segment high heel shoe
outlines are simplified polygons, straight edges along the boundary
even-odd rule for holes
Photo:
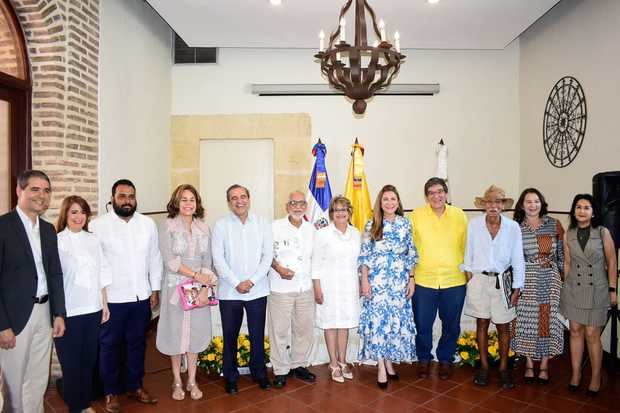
[[[346,378],[344,379],[352,380],[353,378],[353,373],[352,371],[346,362],[344,363],[337,362],[340,368],[342,373],[342,377]]]
[[[387,372],[387,376],[388,380],[399,380],[400,378],[398,373],[396,372],[393,374],[389,374],[391,373]]]
[[[377,384],[379,388],[384,390],[387,389],[388,385],[388,381],[386,380],[385,382],[381,382],[377,380]]]
[[[533,384],[536,380],[536,379],[533,373],[534,373],[534,368],[532,367],[525,367],[525,372],[523,378],[525,383],[528,384]],[[527,376],[526,374],[530,371],[532,371],[532,376]]]
[[[588,389],[587,391],[586,389],[586,396],[590,397],[594,397],[598,396],[599,392],[599,390],[592,390]]]
[[[539,375],[537,379],[538,383],[544,385],[545,385],[549,384],[550,380],[548,374],[548,369],[540,369],[539,371]],[[546,378],[540,377],[540,374],[544,372],[547,373],[547,377]]]

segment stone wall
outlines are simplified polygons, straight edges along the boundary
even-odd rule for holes
[[[67,195],[74,194],[82,195],[96,212],[98,198],[98,144],[99,138],[98,105],[99,25],[99,0],[10,0],[21,23],[25,35],[31,67],[32,83],[32,158],[33,168],[45,170],[51,177],[53,189],[53,202],[47,216],[51,220],[55,219],[61,200]]]

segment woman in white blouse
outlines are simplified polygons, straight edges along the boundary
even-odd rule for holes
[[[109,318],[105,287],[111,284],[109,269],[105,263],[98,237],[88,231],[88,224],[91,213],[88,203],[80,196],[69,196],[63,200],[56,226],[58,234],[58,246],[63,274],[66,309],[67,313],[65,335],[55,339],[56,350],[62,369],[64,386],[63,397],[69,408],[69,413],[80,412],[95,413],[90,404],[93,398],[92,385],[97,358],[99,333],[100,324],[105,323]]]
[[[359,323],[360,306],[359,301],[359,281],[357,269],[357,259],[359,255],[361,237],[359,231],[349,224],[352,213],[351,201],[342,196],[336,196],[330,203],[329,211],[330,225],[317,231],[314,242],[312,262],[312,275],[316,305],[316,325],[323,330],[330,360],[329,366],[332,380],[342,384],[345,379],[353,379],[353,374],[346,361],[346,355],[349,329],[357,327]]]

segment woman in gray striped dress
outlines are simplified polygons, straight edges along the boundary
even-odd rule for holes
[[[536,188],[528,188],[523,191],[515,207],[514,218],[521,226],[525,263],[525,284],[517,308],[517,318],[513,321],[512,338],[512,348],[518,354],[526,357],[524,379],[526,383],[533,383],[536,379],[533,362],[541,361],[537,378],[539,383],[544,384],[549,383],[549,359],[563,353],[563,325],[557,317],[561,291],[564,254],[563,247],[563,237],[564,231],[560,222],[547,215],[547,204],[543,195]]]

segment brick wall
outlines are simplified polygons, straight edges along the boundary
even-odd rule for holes
[[[45,170],[51,177],[53,189],[53,199],[52,206],[47,214],[48,219],[55,220],[60,202],[66,195],[77,194],[82,196],[89,202],[96,215],[98,190],[98,75],[99,53],[99,0],[11,0],[25,34],[33,81],[32,100],[32,154],[33,168]]]
[[[33,168],[40,169],[48,173],[52,181],[53,193],[52,205],[46,216],[51,222],[55,221],[61,200],[70,194],[79,194],[87,200],[96,216],[98,201],[98,141],[99,137],[98,108],[99,24],[99,0],[10,0],[21,23],[25,36],[31,66],[32,86],[32,158]],[[57,377],[62,374],[55,353],[52,360],[51,377]]]

